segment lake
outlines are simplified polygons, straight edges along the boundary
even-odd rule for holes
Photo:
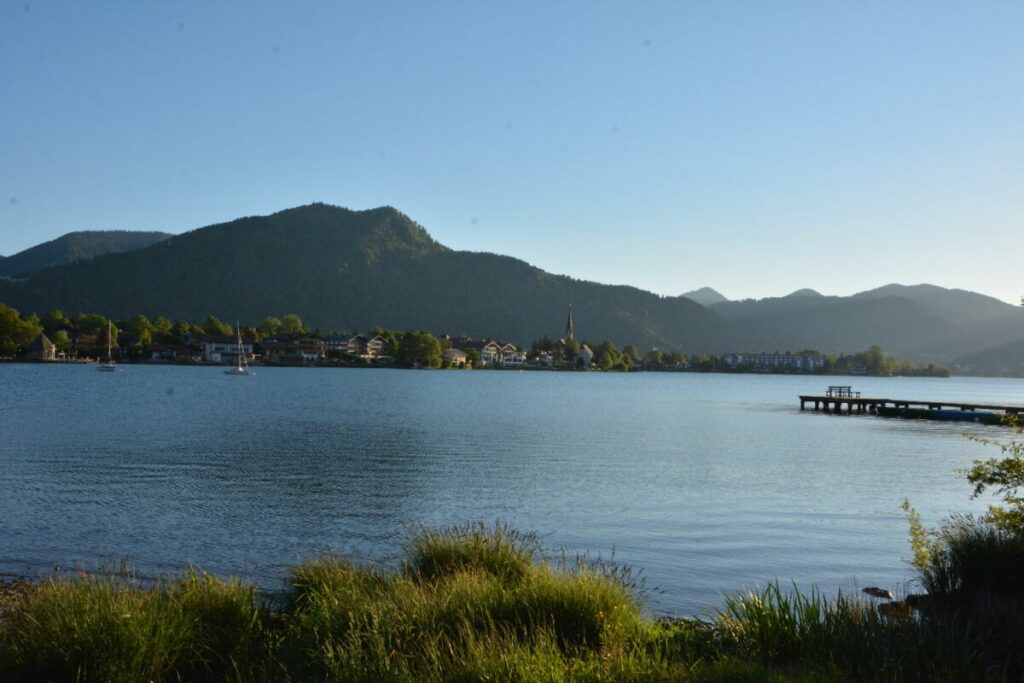
[[[899,505],[907,497],[930,524],[955,511],[982,511],[986,502],[969,500],[971,488],[955,470],[999,451],[963,437],[963,431],[1004,442],[1013,434],[1001,427],[800,412],[797,395],[822,393],[828,384],[852,384],[866,396],[1024,404],[1024,381],[1010,379],[854,378],[766,375],[258,368],[256,377],[227,376],[220,367],[127,366],[124,373],[99,373],[92,366],[0,363],[0,574],[35,574],[80,564],[90,568],[128,554],[145,576],[177,571],[191,563],[218,574],[239,574],[274,588],[296,560],[328,549],[386,562],[393,559],[409,525],[503,520],[542,534],[549,548],[609,557],[643,570],[652,592],[648,603],[658,613],[701,614],[720,603],[721,593],[760,586],[776,578],[826,590],[874,584],[898,589],[909,577],[906,523]]]

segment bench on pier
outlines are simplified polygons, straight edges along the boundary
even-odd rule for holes
[[[852,386],[833,385],[828,387],[826,395],[828,397],[841,398],[858,398],[861,396],[861,392],[852,392]]]

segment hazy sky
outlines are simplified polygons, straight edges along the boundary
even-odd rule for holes
[[[843,295],[893,282],[966,288],[1017,303],[1024,285],[1024,2],[481,2],[0,2],[0,254],[8,255],[76,229],[153,229],[176,232],[319,200],[356,209],[392,204],[452,248],[510,254],[550,271],[601,282],[630,284],[670,296],[708,284],[731,298],[777,296],[804,286]]]

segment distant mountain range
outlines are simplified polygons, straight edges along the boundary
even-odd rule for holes
[[[828,350],[860,348],[876,343],[895,355],[920,361],[957,364],[974,354],[1024,339],[1024,310],[991,297],[963,290],[942,288],[927,284],[911,286],[891,284],[848,297],[824,296],[812,290],[799,290],[785,297],[723,302],[710,306],[713,310],[734,321],[745,321],[765,330],[782,341],[782,348],[810,347]]]
[[[456,251],[437,243],[423,228],[392,207],[356,211],[315,203],[266,216],[248,217],[174,236],[157,233],[74,233],[0,261],[0,271],[22,279],[0,281],[0,300],[23,311],[97,312],[118,319],[137,314],[203,321],[210,313],[224,320],[256,323],[265,316],[297,313],[313,328],[357,331],[377,326],[499,338],[525,345],[542,336],[561,337],[568,303],[572,302],[578,338],[701,353],[815,349],[828,353],[852,353],[876,344],[900,358],[948,364],[973,372],[1024,372],[1024,310],[984,295],[926,285],[890,285],[848,297],[825,296],[806,288],[784,297],[732,302],[708,286],[677,297],[664,297],[632,287],[605,285],[547,273],[513,257]]]
[[[87,231],[73,232],[51,241],[40,244],[8,257],[0,257],[0,276],[11,278],[25,277],[46,268],[94,258],[100,255],[130,251],[146,247],[171,237],[167,232],[120,231]]]

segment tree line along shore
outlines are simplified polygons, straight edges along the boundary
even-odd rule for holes
[[[887,357],[878,345],[853,354],[824,354],[815,350],[687,355],[684,351],[653,348],[643,352],[633,343],[620,349],[611,341],[576,340],[570,323],[563,338],[539,337],[528,348],[498,340],[375,328],[363,333],[309,330],[297,314],[264,318],[259,324],[234,327],[211,315],[202,323],[136,316],[115,322],[97,314],[79,313],[69,318],[57,309],[40,316],[34,313],[23,314],[0,302],[0,359],[83,361],[105,357],[109,348],[116,360],[129,362],[236,363],[240,349],[251,363],[270,365],[379,366],[492,369],[556,369],[567,370],[798,373],[860,375],[949,376],[949,369],[932,364],[916,364]]]

